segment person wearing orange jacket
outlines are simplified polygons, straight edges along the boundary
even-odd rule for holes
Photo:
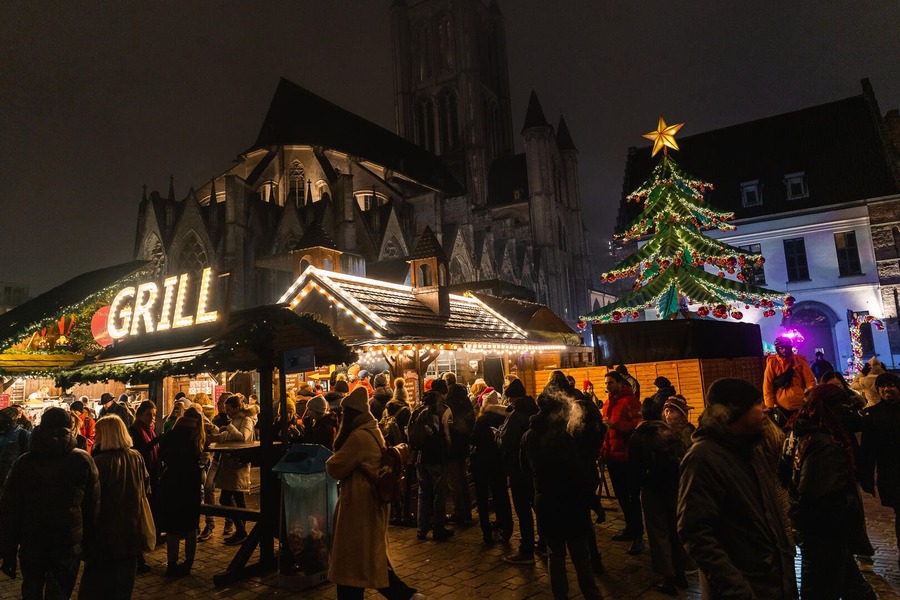
[[[812,388],[816,383],[815,377],[805,357],[794,353],[792,343],[788,338],[779,337],[774,340],[776,354],[768,356],[764,375],[763,392],[766,409],[775,413],[775,422],[783,428],[788,418],[804,405],[804,394],[806,390]]]
[[[625,529],[612,537],[613,541],[632,541],[628,553],[633,555],[641,553],[644,547],[642,513],[640,498],[640,483],[637,472],[629,462],[628,448],[630,439],[641,420],[641,405],[631,388],[620,373],[612,371],[605,375],[606,387],[609,397],[602,410],[604,424],[608,427],[600,452],[602,460],[605,462],[616,497],[622,510],[625,521]]]

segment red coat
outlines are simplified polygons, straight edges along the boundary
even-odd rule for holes
[[[92,449],[95,441],[95,422],[89,415],[79,416],[81,423],[79,430],[80,435],[84,436],[86,440],[86,449],[88,453],[92,453]]]
[[[641,405],[630,387],[625,385],[620,393],[615,396],[611,393],[603,408],[603,418],[609,421],[609,428],[601,449],[601,457],[605,462],[618,461],[623,462],[628,460],[628,446],[631,436],[641,420]]]

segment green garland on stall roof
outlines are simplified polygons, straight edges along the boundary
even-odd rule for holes
[[[168,360],[158,363],[135,363],[127,365],[117,365],[85,366],[73,369],[63,369],[50,373],[58,386],[66,389],[76,384],[85,384],[103,382],[113,380],[133,384],[141,384],[148,383],[157,378],[185,374],[192,374],[196,369],[191,367],[189,363],[175,364]]]

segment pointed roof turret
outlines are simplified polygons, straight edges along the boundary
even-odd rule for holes
[[[564,117],[561,114],[559,121],[557,132],[557,142],[558,148],[562,151],[572,150],[577,152],[577,149],[572,139]]]
[[[307,186],[305,200],[304,204],[309,205],[313,204],[313,201],[311,187],[311,179],[307,179]]]
[[[522,132],[535,127],[547,127],[548,125],[541,106],[536,93],[532,88]]]
[[[315,247],[322,247],[334,250],[337,250],[337,245],[321,224],[321,221],[317,219],[310,224],[298,242],[294,245],[293,250],[298,250],[307,249]]]
[[[147,191],[148,187],[147,184],[143,184],[142,187],[142,197],[141,202],[146,204],[147,200]]]
[[[171,202],[175,200],[174,185],[174,176],[170,174],[170,183],[169,187],[168,198]]]
[[[429,226],[426,226],[419,239],[412,253],[409,257],[409,260],[416,260],[428,258],[437,258],[444,261],[449,261],[442,246]]]

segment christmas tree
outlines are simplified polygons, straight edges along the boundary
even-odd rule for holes
[[[652,156],[663,150],[663,156],[646,182],[625,199],[643,203],[643,211],[615,238],[624,242],[653,234],[636,252],[602,275],[602,282],[613,282],[624,277],[635,278],[633,291],[619,300],[583,317],[587,320],[606,322],[639,317],[641,308],[655,308],[660,319],[691,316],[691,311],[702,317],[743,319],[742,309],[759,308],[765,317],[774,316],[778,307],[788,316],[794,299],[782,293],[746,283],[741,267],[764,264],[763,257],[703,235],[700,231],[715,228],[725,231],[736,228],[726,222],[734,218],[734,213],[717,210],[705,203],[704,192],[713,189],[713,185],[688,176],[667,153],[667,148],[679,149],[673,136],[683,124],[668,126],[660,116],[658,129],[643,136],[654,141]],[[718,270],[715,274],[707,271],[706,265]],[[735,275],[737,280],[726,278],[726,274]]]

